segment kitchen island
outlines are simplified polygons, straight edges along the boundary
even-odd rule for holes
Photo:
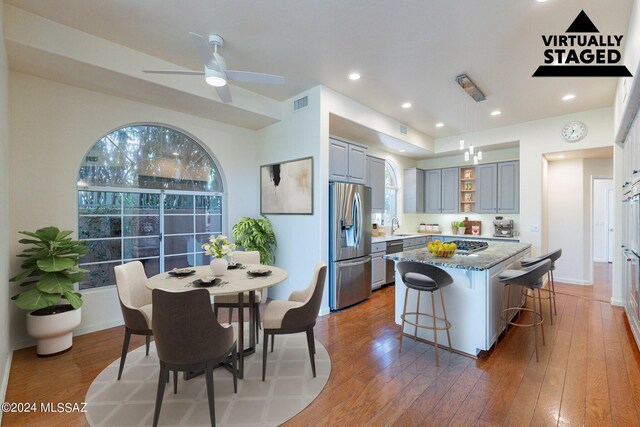
[[[450,331],[453,350],[475,357],[483,350],[489,350],[504,327],[498,329],[501,298],[504,286],[497,277],[503,270],[519,268],[520,260],[530,254],[530,244],[524,243],[489,242],[489,246],[484,250],[467,255],[457,254],[451,258],[434,257],[424,248],[387,255],[384,257],[396,261],[414,261],[434,265],[444,269],[455,281],[443,290],[448,320],[452,325]],[[396,272],[395,283],[395,322],[400,325],[406,287]],[[431,314],[431,300],[423,293],[420,303],[420,312]],[[417,291],[410,290],[406,311],[416,311]],[[429,342],[433,342],[433,331],[418,328],[418,338]],[[406,324],[404,334],[413,338],[416,328]],[[512,292],[510,306],[516,306],[519,301],[519,292]],[[438,343],[447,343],[445,331],[438,331]],[[441,305],[436,303],[436,316],[443,317]]]

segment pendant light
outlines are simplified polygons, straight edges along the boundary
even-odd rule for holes
[[[482,160],[482,151],[479,151],[478,150],[477,155],[478,160]]]
[[[470,156],[468,151],[465,151],[464,155],[465,161],[469,161]]]

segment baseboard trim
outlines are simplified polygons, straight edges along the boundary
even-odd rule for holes
[[[592,282],[589,280],[577,280],[568,278],[564,278],[556,276],[554,278],[555,282],[559,282],[568,284],[583,285],[592,285]]]
[[[624,300],[617,299],[611,298],[610,303],[612,304],[610,305],[616,306],[625,307],[625,303]]]
[[[8,383],[12,362],[13,351],[10,351],[7,357],[7,360],[4,367],[3,372],[3,377],[0,391],[1,397],[1,402],[5,402],[6,393],[8,385]],[[0,425],[2,425],[2,419],[3,411],[0,411]]]
[[[108,322],[102,323],[85,326],[81,326],[75,329],[74,336],[77,336],[99,331],[101,330],[108,329],[113,327],[120,326],[124,324],[123,320],[116,320]]]

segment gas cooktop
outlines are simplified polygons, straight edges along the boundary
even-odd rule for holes
[[[463,240],[455,240],[447,243],[455,243],[457,247],[456,252],[462,254],[468,254],[480,251],[485,249],[488,247],[488,243],[483,241]]]

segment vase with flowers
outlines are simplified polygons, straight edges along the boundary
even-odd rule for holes
[[[212,261],[210,263],[210,267],[214,276],[223,276],[228,267],[228,261],[225,257],[231,254],[231,252],[235,250],[236,246],[234,243],[230,242],[226,236],[222,235],[215,236],[211,235],[209,239],[209,242],[202,245],[202,247],[205,251],[205,253],[213,257]]]

